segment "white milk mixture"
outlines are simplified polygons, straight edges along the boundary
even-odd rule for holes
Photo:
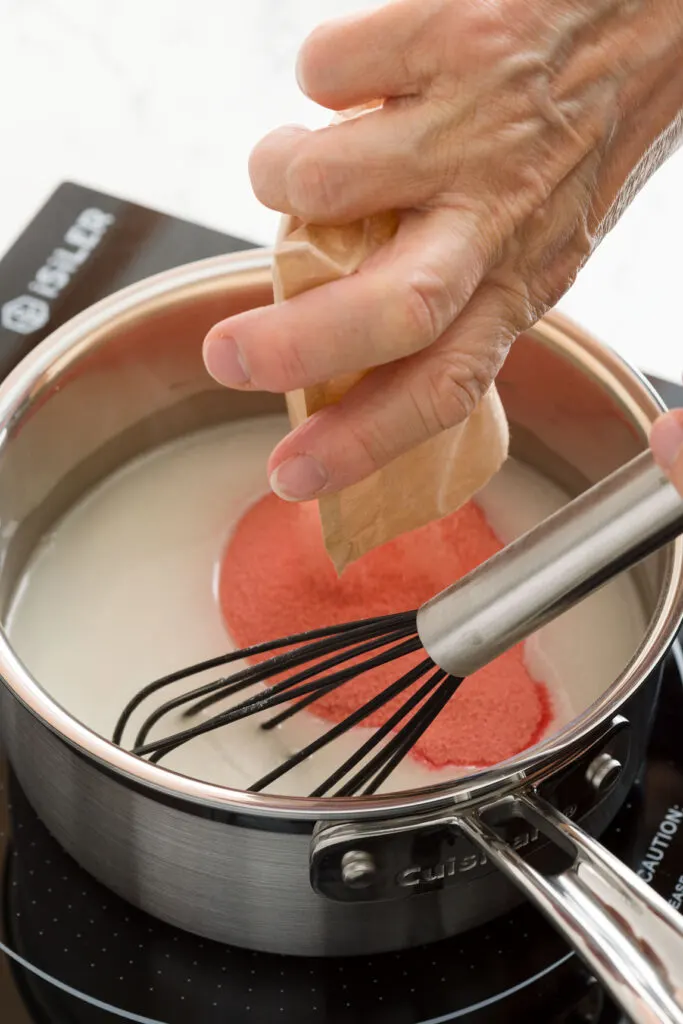
[[[15,596],[7,624],[8,634],[25,665],[59,704],[98,733],[109,738],[122,708],[141,686],[171,671],[230,650],[217,599],[218,561],[233,528],[246,509],[267,491],[265,460],[287,427],[282,416],[233,423],[189,437],[132,463],[100,486],[58,524],[36,553]],[[553,730],[584,708],[625,667],[644,628],[643,615],[633,581],[623,576],[526,642],[526,655],[532,675],[547,682],[554,708]],[[166,767],[200,779],[244,789],[331,726],[304,711],[274,731],[261,731],[258,719],[247,719],[202,737],[173,752],[162,762]],[[499,538],[507,543],[561,506],[568,499],[556,486],[524,465],[510,460],[477,500]],[[272,787],[273,792],[308,795],[370,732],[359,728],[299,766]],[[463,773],[455,769],[434,772],[408,758],[384,786],[396,790],[419,787]],[[152,738],[188,727],[176,712],[152,732]],[[139,713],[123,740],[131,745],[142,717]],[[181,682],[164,691],[167,698],[189,687]],[[145,707],[148,714],[159,704],[153,698]]]

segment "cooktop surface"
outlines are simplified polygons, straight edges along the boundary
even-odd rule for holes
[[[465,936],[403,953],[347,960],[297,959],[248,952],[199,940],[136,911],[90,878],[64,853],[35,816],[2,754],[0,721],[0,857],[3,869],[0,897],[0,1019],[3,1024],[101,1024],[121,1019],[156,1024],[201,1024],[281,1021],[285,1024],[440,1024],[450,1021],[471,1021],[480,1024],[616,1022],[619,1016],[575,955],[529,905]],[[38,341],[85,306],[142,277],[198,258],[250,247],[249,243],[71,184],[62,184],[0,263],[0,374],[5,375]],[[683,752],[679,739],[683,722],[683,661],[676,647],[665,667],[662,696],[642,776],[603,841],[679,910],[683,904]],[[683,387],[655,381],[669,405],[683,405]]]

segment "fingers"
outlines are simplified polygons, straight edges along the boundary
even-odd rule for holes
[[[510,308],[509,297],[488,284],[480,289],[460,318],[435,346],[420,354],[374,371],[357,384],[338,404],[320,411],[281,442],[270,458],[269,469],[272,489],[286,500],[307,500],[347,487],[377,470],[404,452],[467,418],[489,387],[519,329],[516,310]]]
[[[309,129],[298,125],[284,125],[270,132],[258,142],[250,154],[248,166],[252,188],[258,200],[268,208],[284,213],[295,214],[284,178],[287,168],[301,150],[305,148],[310,138],[314,133]]]
[[[297,64],[297,78],[304,93],[320,105],[335,110],[342,110],[374,100],[407,95],[417,92],[423,74],[417,59],[417,43],[420,32],[435,6],[433,0],[422,0],[418,5],[411,0],[397,0],[376,10],[332,21],[317,28],[302,45]]]
[[[650,435],[650,443],[654,457],[658,464],[667,474],[678,491],[683,497],[683,409],[676,409],[659,418],[653,426]]]
[[[444,146],[438,143],[439,128],[437,122],[444,112],[421,103],[410,106],[385,106],[348,121],[315,131],[292,127],[281,128],[269,134],[252,150],[249,165],[252,186],[257,197],[267,207],[297,216],[310,223],[323,224],[347,223],[382,210],[415,207],[427,202],[442,187],[453,170]]]
[[[279,392],[310,386],[341,375],[378,366],[427,348],[447,330],[465,306],[487,270],[498,257],[497,245],[476,217],[461,211],[406,215],[394,240],[377,253],[354,275],[314,289],[278,305],[251,310],[219,323],[208,334],[203,348],[207,369],[219,382],[231,387],[244,387]]]

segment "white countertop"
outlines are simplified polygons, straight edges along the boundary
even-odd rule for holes
[[[277,218],[252,198],[247,172],[247,154],[261,135],[282,122],[322,125],[328,116],[299,95],[292,70],[299,42],[318,21],[374,3],[370,0],[170,0],[0,0],[2,135],[0,143],[0,253],[4,251],[58,182],[68,179],[266,244],[273,239]],[[560,307],[643,369],[677,380],[683,371],[683,329],[676,304],[683,291],[683,262],[679,240],[683,233],[683,149],[651,181],[592,260]]]

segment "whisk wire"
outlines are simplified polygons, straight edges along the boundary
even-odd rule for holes
[[[297,766],[371,715],[412,685],[434,664],[430,659],[426,659],[417,666],[403,675],[395,682],[384,689],[322,735],[278,766],[249,788],[249,792],[259,792],[267,787]]]
[[[393,624],[388,621],[379,627],[367,622],[359,626],[355,624],[347,632],[275,656],[247,670],[261,682],[305,663],[315,661],[337,650],[343,649],[351,643],[370,638],[380,638],[384,635],[395,632],[402,636],[415,632],[415,621],[409,619],[406,623]],[[182,717],[191,717],[236,691],[231,685],[238,681],[238,673],[225,679],[227,693],[217,692],[187,709]]]
[[[324,781],[309,795],[313,797],[320,797],[324,796],[351,771],[364,760],[366,756],[386,738],[413,709],[418,706],[440,681],[440,677],[435,672],[409,699]],[[414,670],[423,669],[422,674],[434,667],[434,662],[430,659],[426,659]],[[340,796],[344,794],[340,791],[335,795]]]
[[[152,728],[163,716],[186,703],[192,703],[195,697],[210,689],[218,692],[208,699],[192,706],[182,717],[187,717],[212,704],[300,665],[310,660],[299,651],[296,658],[289,659],[284,654],[259,665],[252,666],[224,680],[217,681],[165,702],[145,720],[136,737],[135,750],[143,747]],[[405,636],[404,628],[352,647],[336,638],[334,644],[325,650],[342,649],[342,653],[315,663],[297,674],[289,677],[280,685],[284,687],[293,685],[370,651],[386,645]],[[272,687],[262,693],[278,693],[277,687]],[[246,706],[245,701],[235,707]]]
[[[261,730],[266,731],[271,731],[301,711],[305,709],[334,689],[334,684],[330,684],[320,692],[314,693],[292,704],[260,725]]]
[[[260,725],[262,729],[271,730],[349,681],[423,649],[417,630],[417,614],[415,610],[313,630],[235,651],[166,675],[143,688],[126,706],[114,730],[114,742],[119,743],[132,716],[145,700],[172,684],[204,671],[267,654],[272,656],[168,699],[146,717],[138,732],[132,753],[156,763],[180,746],[243,719],[286,705],[284,709]],[[345,717],[250,786],[249,793],[264,790],[428,676],[369,738],[316,788],[311,796],[322,797],[347,778],[335,795],[373,794],[400,764],[454,694],[462,680],[449,676],[427,656]],[[182,707],[182,718],[188,718],[255,685],[262,687],[268,680],[278,680],[203,721],[152,741],[148,735],[164,716]]]
[[[462,680],[437,672],[434,677],[446,680],[421,708],[417,712],[403,730],[401,730],[382,752],[384,763],[363,791],[365,795],[373,795],[404,759],[427,729],[431,725],[453,695]],[[393,748],[393,753],[389,756],[389,748]]]
[[[428,702],[417,708],[414,716],[400,729],[391,738],[366,765],[361,768],[339,791],[337,795],[342,797],[354,795],[360,791],[399,749],[403,749],[403,743],[414,733],[416,726],[416,721],[420,721],[426,707],[433,707],[429,702],[433,700],[437,693],[433,693]],[[438,667],[429,680],[433,687],[441,682],[446,674]]]
[[[316,641],[323,641],[319,648],[321,656],[334,647],[326,648],[325,641],[333,644],[338,637],[340,646],[345,646],[347,642],[369,636],[381,634],[405,627],[410,632],[414,632],[416,627],[416,610],[395,613],[366,620],[357,620],[304,632],[227,653],[181,669],[165,675],[141,688],[125,706],[118,719],[112,735],[112,742],[120,746],[124,732],[133,714],[144,701],[166,687],[182,680],[225,665],[300,644],[304,646],[273,657],[266,662],[250,666],[235,674],[207,684],[196,691],[199,696],[227,683],[235,684],[247,678],[262,677],[263,668],[280,658],[283,672],[289,665],[288,657],[292,660],[299,658],[301,663],[315,656]],[[195,696],[184,694],[191,701]]]
[[[153,741],[133,750],[139,757],[151,754],[164,756],[175,746],[222,727],[276,706],[289,700],[335,684],[340,685],[361,674],[383,665],[392,660],[420,649],[421,645],[418,637],[407,639],[379,655],[342,670],[299,685],[294,685],[302,673],[273,686],[204,722],[159,741]],[[310,675],[310,670],[304,674]]]

